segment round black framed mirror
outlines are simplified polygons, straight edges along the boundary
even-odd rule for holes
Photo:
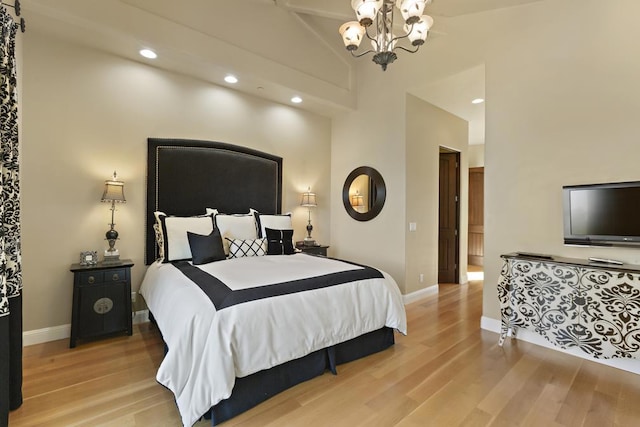
[[[362,166],[353,170],[347,177],[344,184],[342,194],[343,202],[345,209],[350,216],[356,220],[361,221],[367,221],[373,219],[379,214],[383,207],[386,199],[386,188],[385,183],[381,175],[376,169],[366,166]]]

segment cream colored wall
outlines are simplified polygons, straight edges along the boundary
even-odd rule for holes
[[[407,160],[406,164],[407,208],[406,223],[415,222],[417,226],[415,232],[409,232],[407,226],[406,249],[406,269],[405,292],[410,293],[438,283],[439,175],[439,158],[440,146],[460,152],[460,231],[459,235],[460,245],[460,282],[466,283],[467,227],[461,225],[468,223],[468,172],[467,161],[468,122],[414,96],[407,94],[407,121]],[[419,275],[424,274],[424,281],[420,284]]]
[[[71,263],[77,262],[81,250],[105,250],[104,234],[110,221],[108,205],[99,202],[104,182],[115,169],[125,182],[126,205],[117,206],[116,221],[121,238],[116,245],[123,257],[134,259],[133,288],[137,289],[144,273],[143,256],[146,156],[146,137],[177,137],[221,141],[253,148],[284,157],[283,210],[293,212],[297,240],[304,236],[307,212],[299,206],[301,193],[309,186],[317,193],[319,207],[313,211],[314,237],[321,242],[330,242],[330,154],[331,120],[295,108],[265,101],[148,66],[41,36],[32,29],[24,34],[24,63],[22,105],[22,210],[24,289],[24,330],[28,331],[69,324],[71,315],[72,275],[68,270]]]
[[[467,150],[468,154],[468,164],[469,168],[478,167],[484,167],[484,144],[475,144],[473,145],[469,145]]]
[[[392,76],[377,69],[361,69],[359,76],[359,109],[334,119],[332,149],[332,245],[336,256],[376,266],[392,274],[404,295],[437,284],[438,182],[439,146],[445,146],[461,152],[461,192],[463,201],[461,207],[461,225],[467,222],[466,198],[468,182],[466,147],[468,139],[467,122],[402,91],[402,82],[395,82]],[[359,222],[348,216],[342,204],[341,192],[345,177],[355,168],[363,165],[375,167],[382,175],[387,187],[387,199],[381,214],[371,221]],[[467,237],[466,231],[460,230],[461,259],[466,259]],[[408,233],[408,222],[418,222],[417,233]],[[461,269],[461,281],[466,281],[466,264]],[[420,273],[424,274],[424,283],[418,283]]]
[[[346,112],[333,120],[331,160],[331,235],[332,255],[377,267],[391,274],[403,291],[404,287],[405,261],[404,243],[405,223],[405,95],[389,83],[389,76],[376,69],[371,72],[366,70],[358,75],[358,110]],[[358,166],[370,166],[379,171],[385,182],[387,190],[386,202],[380,214],[372,220],[364,222],[355,221],[346,213],[342,200],[342,188],[349,173]]]
[[[513,14],[513,25],[519,29],[509,40],[512,47],[496,53],[486,65],[486,117],[485,214],[485,260],[484,315],[499,320],[499,310],[496,289],[501,264],[499,254],[518,250],[539,252],[581,258],[596,256],[640,264],[640,248],[607,248],[573,247],[563,245],[562,185],[640,180],[638,129],[638,113],[640,109],[640,56],[636,54],[640,31],[636,17],[640,15],[640,2],[633,0],[618,0],[609,2],[589,1],[546,1],[529,9],[527,14]]]

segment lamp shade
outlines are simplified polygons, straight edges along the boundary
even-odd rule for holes
[[[430,0],[396,0],[396,6],[401,12],[403,18],[407,24],[410,24],[418,21],[423,12],[425,8],[426,4],[430,3]]]
[[[310,187],[309,190],[306,192],[302,194],[301,206],[306,207],[316,207],[317,205],[316,198],[316,194],[310,191]]]
[[[117,175],[114,171],[113,179],[105,181],[105,185],[104,190],[101,201],[104,202],[108,202],[127,203],[124,195],[124,182],[117,180]]]
[[[361,25],[368,26],[372,24],[378,12],[381,8],[383,4],[383,0],[352,0],[351,5],[356,13],[357,18]]]
[[[342,36],[343,42],[347,50],[354,50],[358,48],[364,36],[366,29],[356,21],[351,21],[342,25],[339,30],[340,35]]]
[[[410,40],[413,46],[417,46],[422,45],[425,41],[427,37],[429,30],[433,24],[433,20],[429,15],[424,15],[420,17],[419,21],[411,25],[405,24],[404,28],[406,32],[407,30],[409,40]]]

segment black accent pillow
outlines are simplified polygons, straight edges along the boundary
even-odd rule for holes
[[[293,244],[293,230],[286,229],[280,230],[265,228],[267,241],[267,255],[288,255],[296,253]]]
[[[219,229],[214,229],[209,235],[201,235],[187,231],[187,235],[192,256],[192,261],[194,265],[198,265],[226,259],[226,258]]]

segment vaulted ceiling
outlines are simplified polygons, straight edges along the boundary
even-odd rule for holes
[[[355,71],[357,66],[377,67],[365,58],[353,59],[344,48],[337,30],[342,23],[354,19],[349,0],[55,0],[23,0],[23,15],[27,18],[28,30],[55,36],[116,55],[221,85],[226,74],[233,73],[241,79],[234,89],[281,103],[288,103],[292,95],[301,95],[304,100],[300,107],[323,115],[332,116],[345,109],[356,108]],[[473,123],[472,132],[484,119],[484,108],[471,108],[468,97],[484,96],[484,68],[476,66],[415,88],[414,94]],[[451,25],[458,18],[502,8],[519,6],[541,0],[433,0],[426,10],[436,20],[427,44],[435,40],[444,44],[452,31],[460,31],[459,26]],[[142,59],[137,52],[142,48],[153,48],[160,56],[154,60]]]

